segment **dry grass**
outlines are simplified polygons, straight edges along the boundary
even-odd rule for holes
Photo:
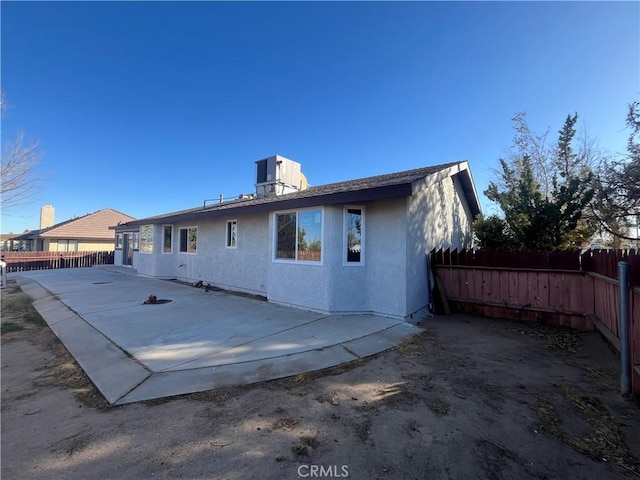
[[[13,322],[2,322],[1,326],[0,327],[0,334],[6,334],[8,333],[20,331],[24,329],[25,328],[21,325],[17,323]]]
[[[628,449],[619,426],[613,417],[607,412],[598,399],[588,396],[575,386],[566,384],[556,385],[567,400],[571,401],[577,412],[589,423],[589,428],[585,435],[579,437],[570,435],[561,428],[561,422],[553,404],[545,396],[538,396],[536,403],[532,407],[537,415],[543,430],[556,437],[576,451],[599,461],[606,461],[615,463],[625,470],[636,475],[640,475],[640,460]]]
[[[107,402],[64,346],[46,325],[45,321],[33,306],[31,297],[22,291],[15,281],[11,281],[6,289],[2,290],[2,318],[11,318],[11,322],[2,322],[2,333],[6,333],[6,325],[11,324],[10,329],[18,335],[27,335],[28,341],[43,345],[54,354],[52,361],[46,365],[43,375],[37,376],[36,385],[52,385],[66,388],[72,391],[78,399],[88,406],[100,409],[106,409],[111,408]]]
[[[450,404],[442,400],[436,399],[427,402],[428,407],[435,413],[442,416],[449,414],[451,408]]]
[[[274,421],[271,427],[273,431],[274,430],[286,429],[290,429],[299,424],[299,420],[293,417],[283,417]]]

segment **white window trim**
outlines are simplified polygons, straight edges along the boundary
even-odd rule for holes
[[[178,245],[178,253],[183,254],[192,255],[196,255],[198,251],[198,238],[196,241],[196,251],[194,252],[189,252],[188,249],[188,241],[189,243],[188,232],[189,230],[195,228],[197,237],[196,238],[199,236],[198,233],[198,227],[194,225],[190,226],[182,227],[179,227],[178,232],[179,230]],[[187,250],[185,251],[181,251],[180,248],[180,241],[181,234],[179,233],[183,230],[187,230]]]
[[[365,207],[361,205],[345,205],[343,208],[343,244],[342,248],[343,266],[352,267],[361,267],[365,265],[366,237],[366,218]],[[362,217],[361,230],[361,245],[360,262],[347,262],[347,221],[348,209],[357,209],[361,210]]]
[[[174,238],[174,233],[175,229],[173,225],[167,224],[166,224],[162,226],[162,242],[161,253],[164,254],[172,254],[173,252]],[[171,239],[170,250],[169,252],[165,252],[165,228],[167,228],[168,227],[172,228],[171,229]]]
[[[238,241],[238,223],[237,219],[229,219],[231,220],[227,220],[225,228],[225,248],[232,249],[237,249]],[[232,224],[235,223],[236,229],[236,238],[235,236],[236,244],[234,245],[229,245],[229,229],[231,224]]]
[[[132,251],[139,251],[140,243],[140,232],[138,229],[137,231],[133,231],[129,233],[131,235],[132,239]]]
[[[309,208],[294,209],[278,211],[272,213],[272,222],[271,222],[273,230],[272,241],[272,260],[274,263],[278,263],[300,265],[324,266],[325,253],[324,227],[325,229],[325,214],[324,207],[307,207]],[[321,213],[321,260],[319,261],[289,259],[277,258],[277,215],[281,214],[296,213],[296,226],[298,225],[298,213],[306,211],[313,211],[318,209]],[[295,253],[297,257],[298,229],[296,228],[296,249]]]

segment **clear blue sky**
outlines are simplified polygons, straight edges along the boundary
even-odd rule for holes
[[[578,112],[581,126],[608,151],[624,152],[627,135],[624,124],[627,105],[638,99],[640,88],[640,3],[570,3],[292,2],[277,3],[159,2],[1,2],[1,86],[12,108],[2,120],[3,144],[18,128],[41,142],[42,170],[47,176],[37,202],[2,217],[2,233],[38,228],[40,205],[47,203],[55,207],[57,222],[109,206],[138,218],[202,205],[202,200],[253,192],[255,161],[277,153],[300,162],[311,186],[465,159],[469,163],[486,211],[489,204],[482,194],[513,136],[511,117],[526,109],[530,127],[539,132],[550,127],[553,138],[569,113]]]

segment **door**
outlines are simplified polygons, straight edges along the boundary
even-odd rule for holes
[[[133,233],[124,233],[123,237],[122,266],[132,266],[133,248]]]

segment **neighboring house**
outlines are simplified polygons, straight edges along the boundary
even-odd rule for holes
[[[96,212],[72,219],[47,227],[25,233],[14,238],[13,241],[20,241],[25,246],[24,250],[35,251],[88,251],[115,250],[114,232],[110,228],[120,223],[135,220],[134,218],[110,208],[106,208]]]
[[[427,272],[427,254],[432,248],[470,247],[472,221],[480,211],[480,205],[467,161],[307,188],[299,164],[277,155],[257,162],[256,194],[241,195],[238,199],[129,222],[116,227],[115,265],[131,266],[144,275],[210,284],[221,288],[266,296],[269,301],[330,314],[370,313],[406,319],[422,315],[430,303],[430,281]]]
[[[0,239],[1,245],[0,247],[1,251],[12,251],[20,249],[20,241],[14,239],[21,234],[15,234],[12,233],[8,234],[0,234]]]

